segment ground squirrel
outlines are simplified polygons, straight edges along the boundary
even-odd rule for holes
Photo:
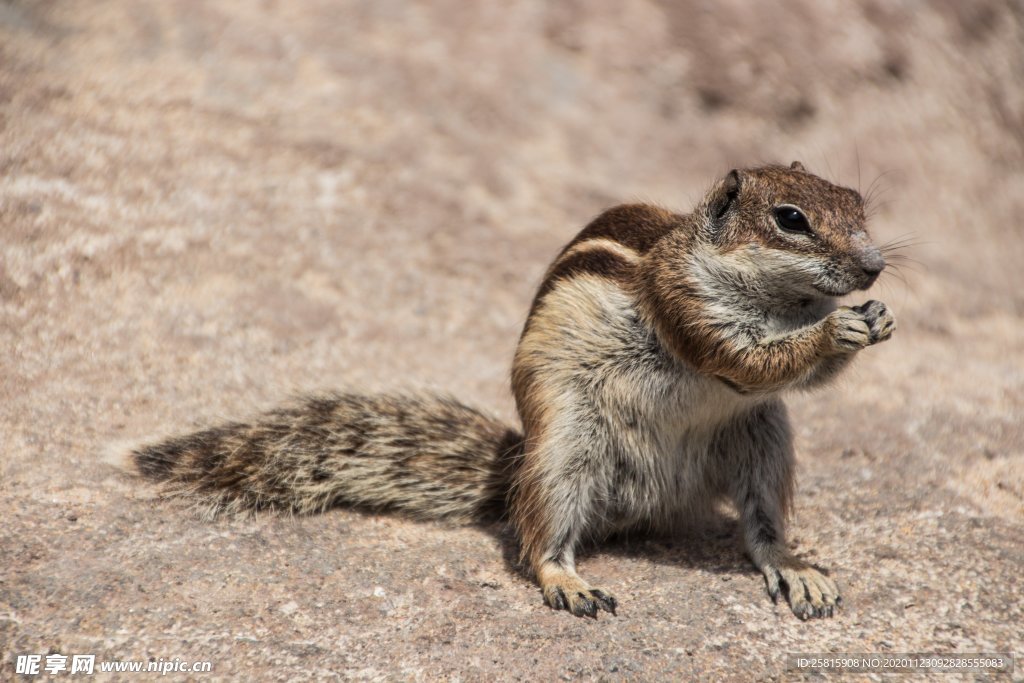
[[[737,508],[747,553],[764,576],[773,601],[783,594],[800,618],[831,616],[842,599],[834,581],[788,551],[784,523],[792,501],[794,460],[791,433],[781,393],[827,384],[861,349],[889,338],[896,323],[884,304],[873,300],[856,307],[837,306],[836,298],[871,286],[886,264],[866,232],[864,203],[858,192],[833,184],[791,165],[734,170],[717,182],[692,213],[685,216],[647,205],[618,206],[598,216],[563,249],[547,272],[534,299],[513,361],[512,386],[523,427],[522,433],[451,399],[425,395],[328,394],[307,398],[246,423],[231,423],[134,451],[135,464],[144,475],[163,481],[168,491],[189,496],[215,513],[271,508],[310,514],[342,503],[375,510],[395,509],[420,517],[475,521],[492,513],[507,514],[519,542],[522,559],[539,582],[546,604],[581,616],[616,610],[611,592],[591,586],[576,573],[574,555],[579,545],[631,530],[671,532],[706,507],[725,499]]]

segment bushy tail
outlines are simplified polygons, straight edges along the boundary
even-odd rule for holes
[[[448,518],[463,521],[477,520],[503,511],[514,463],[522,452],[522,434],[452,399],[425,395],[380,395],[330,394],[303,398],[292,405],[263,414],[251,422],[228,423],[133,451],[134,464],[143,475],[164,482],[168,493],[190,497],[210,516],[223,512],[236,514],[265,508],[302,513],[317,513],[339,503],[375,510],[396,509],[420,518]]]

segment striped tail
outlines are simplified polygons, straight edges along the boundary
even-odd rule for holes
[[[190,498],[208,518],[221,513],[244,514],[264,508],[302,514],[317,513],[340,503],[371,510],[398,510],[420,519],[449,519],[468,522],[503,514],[513,469],[524,447],[521,433],[450,398],[427,395],[364,395],[344,393],[304,397],[293,404],[258,416],[254,421],[228,423],[134,450],[132,457],[140,474],[163,483],[166,494]]]

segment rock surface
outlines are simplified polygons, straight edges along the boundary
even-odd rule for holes
[[[765,679],[789,678],[785,654],[798,652],[1024,652],[1024,430],[1024,13],[1019,2],[842,3],[791,2],[782,10],[736,2],[401,2],[111,1],[0,2],[0,679],[13,675],[16,654],[92,653],[100,660],[207,660],[217,678],[402,680]],[[876,240],[911,240],[910,261],[870,293],[895,309],[900,326],[892,342],[869,350],[836,388],[789,401],[799,439],[800,485],[792,533],[799,553],[833,569],[847,603],[836,619],[803,623],[771,602],[732,538],[732,524],[673,542],[633,539],[588,554],[580,571],[621,599],[618,617],[584,621],[543,607],[538,590],[513,568],[501,528],[455,528],[339,509],[318,517],[201,522],[107,462],[131,444],[272,406],[290,392],[342,387],[443,389],[513,420],[506,372],[535,285],[557,250],[592,216],[614,203],[642,199],[686,211],[714,178],[734,166],[794,160],[874,196]]]

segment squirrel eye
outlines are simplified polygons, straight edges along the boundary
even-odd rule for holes
[[[775,208],[774,213],[777,224],[785,231],[808,234],[812,234],[809,223],[805,215],[797,208],[790,206],[783,206]]]

